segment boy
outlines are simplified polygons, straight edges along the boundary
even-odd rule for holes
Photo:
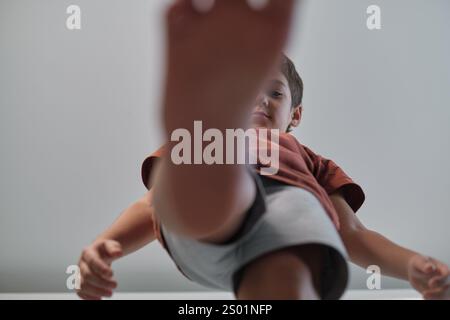
[[[100,299],[111,294],[116,285],[110,265],[113,260],[130,253],[157,238],[168,252],[181,272],[192,280],[209,287],[233,291],[238,299],[338,299],[345,290],[348,276],[346,258],[363,267],[378,265],[384,274],[407,280],[427,299],[449,297],[449,269],[445,264],[396,245],[377,233],[366,229],[354,214],[364,202],[364,192],[333,162],[315,154],[287,132],[299,125],[302,111],[303,84],[291,61],[281,54],[288,33],[293,0],[271,0],[262,10],[251,10],[243,0],[219,0],[206,12],[197,12],[189,0],[179,0],[169,9],[167,22],[168,36],[168,62],[163,114],[167,140],[176,129],[183,128],[191,132],[194,121],[201,120],[205,129],[213,128],[221,132],[231,128],[259,128],[278,129],[279,169],[273,176],[259,176],[262,166],[259,162],[254,171],[241,164],[175,165],[170,157],[176,143],[170,141],[145,161],[142,168],[142,178],[150,192],[124,212],[115,223],[83,251],[79,264],[81,271],[81,287],[77,294],[84,299]]]

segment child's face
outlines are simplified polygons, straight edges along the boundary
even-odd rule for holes
[[[252,123],[252,127],[257,128],[277,129],[281,132],[286,132],[289,126],[294,127],[298,126],[301,116],[301,106],[298,106],[292,109],[292,99],[288,81],[282,72],[278,71],[271,76],[265,90],[260,92],[255,104],[251,119]]]

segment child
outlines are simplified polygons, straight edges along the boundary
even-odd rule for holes
[[[303,83],[292,62],[281,54],[288,32],[293,4],[293,0],[271,0],[267,6],[259,11],[251,10],[243,0],[220,0],[207,12],[197,12],[188,0],[179,0],[169,9],[167,22],[168,34],[168,62],[163,114],[167,141],[173,131],[181,127],[191,132],[194,120],[202,120],[203,128],[213,128],[223,133],[227,128],[259,128],[278,129],[279,169],[272,177],[259,175],[263,166],[260,162],[253,169],[241,164],[177,165],[170,160],[175,142],[170,141],[143,162],[142,179],[149,190],[144,197],[126,210],[115,223],[83,251],[79,263],[81,274],[81,287],[77,294],[84,299],[100,299],[111,294],[116,285],[110,265],[113,260],[138,249],[155,239],[159,240],[182,273],[191,280],[215,289],[233,291],[237,299],[339,299],[346,288],[348,277],[347,258],[361,266],[378,265],[384,274],[407,280],[427,299],[450,298],[449,269],[444,263],[398,246],[379,234],[365,228],[354,214],[364,202],[363,190],[333,162],[317,155],[287,132],[299,125],[302,112]]]

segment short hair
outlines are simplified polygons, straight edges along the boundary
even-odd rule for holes
[[[292,103],[291,107],[293,108],[300,105],[302,103],[303,95],[303,82],[300,76],[297,71],[295,66],[291,59],[290,59],[285,55],[283,55],[281,65],[281,71],[286,78],[288,82],[291,95],[292,99]]]

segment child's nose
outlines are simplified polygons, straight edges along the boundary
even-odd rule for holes
[[[257,98],[256,102],[256,106],[265,107],[268,105],[268,99],[266,94],[262,93],[260,93]]]

